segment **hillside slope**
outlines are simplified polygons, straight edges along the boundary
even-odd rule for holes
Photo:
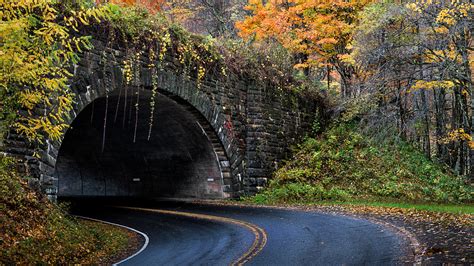
[[[127,247],[129,239],[129,232],[115,227],[99,223],[84,221],[69,217],[57,206],[52,204],[43,196],[38,195],[28,187],[25,181],[21,179],[11,166],[11,160],[1,157],[0,163],[0,264],[54,264],[97,263],[117,254]]]
[[[454,175],[440,165],[429,160],[409,145],[405,143],[375,143],[357,131],[355,126],[340,124],[332,127],[317,138],[308,138],[296,149],[293,157],[284,164],[276,173],[268,188],[253,198],[257,202],[275,203],[290,202],[312,202],[324,200],[337,200],[341,201],[353,200],[422,202],[451,203],[472,202],[474,193],[473,187],[465,183],[463,177]]]

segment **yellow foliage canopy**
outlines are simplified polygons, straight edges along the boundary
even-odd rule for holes
[[[71,75],[67,70],[68,64],[77,60],[76,50],[81,52],[81,48],[90,48],[89,38],[83,37],[77,37],[70,35],[71,30],[78,30],[79,25],[88,25],[92,19],[98,21],[107,15],[105,8],[99,9],[72,10],[69,15],[58,14],[56,1],[50,0],[40,0],[34,1],[20,0],[18,1],[2,1],[0,5],[0,34],[2,42],[2,49],[0,53],[0,82],[2,109],[2,116],[8,118],[15,117],[11,122],[16,130],[31,141],[42,141],[45,137],[54,140],[60,139],[67,126],[64,120],[72,109],[73,94],[66,85],[67,80]],[[37,110],[49,110],[38,117]]]
[[[428,90],[439,89],[450,89],[454,88],[455,85],[453,81],[448,81],[444,80],[438,81],[429,81],[419,80],[415,82],[415,84],[410,88],[413,90],[424,89]]]

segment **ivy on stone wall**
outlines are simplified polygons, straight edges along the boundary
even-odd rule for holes
[[[242,73],[264,84],[272,82],[276,90],[280,90],[292,82],[273,64],[276,72],[258,71],[260,67],[259,60],[269,57],[257,56],[257,60],[248,56],[238,59],[244,48],[240,46],[224,45],[212,38],[190,34],[180,26],[170,23],[160,14],[151,14],[145,10],[132,6],[124,7],[112,4],[105,4],[98,7],[87,1],[78,1],[84,4],[67,5],[68,1],[59,3],[53,0],[32,1],[22,0],[14,3],[2,3],[0,31],[2,36],[6,36],[2,41],[1,65],[0,80],[3,129],[7,131],[11,125],[21,135],[34,142],[41,142],[46,139],[57,140],[61,138],[68,126],[68,117],[74,105],[74,95],[67,85],[72,76],[69,70],[72,64],[78,63],[79,58],[77,54],[92,48],[91,37],[85,36],[88,28],[103,29],[108,35],[106,43],[106,49],[125,48],[125,59],[121,62],[125,85],[120,91],[115,113],[116,118],[123,97],[123,112],[128,112],[128,124],[132,123],[132,112],[135,111],[135,125],[138,120],[139,76],[142,68],[149,68],[151,75],[152,94],[149,102],[151,109],[148,134],[150,136],[154,121],[153,116],[158,86],[158,72],[165,68],[172,68],[181,73],[184,80],[195,82],[197,90],[205,83],[207,74],[220,74],[225,84],[228,70],[238,73],[236,66],[241,68]],[[275,77],[281,77],[282,81],[270,79]],[[124,114],[123,127],[126,119]]]

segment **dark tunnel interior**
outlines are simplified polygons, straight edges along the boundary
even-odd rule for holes
[[[125,92],[116,92],[108,97],[107,104],[105,97],[97,99],[81,111],[72,123],[65,136],[59,151],[55,171],[59,197],[117,196],[201,198],[222,198],[222,177],[218,161],[211,142],[206,132],[200,124],[194,113],[164,94],[158,93],[155,99],[154,119],[149,141],[151,91],[139,89],[138,116],[136,112],[137,90],[128,89],[127,106],[124,106]],[[103,137],[105,116],[106,117],[105,138]],[[135,123],[137,124],[135,141],[134,143]]]

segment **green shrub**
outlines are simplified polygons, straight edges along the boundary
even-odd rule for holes
[[[473,187],[465,183],[465,178],[451,173],[443,166],[431,161],[407,143],[399,142],[392,142],[378,143],[366,138],[350,124],[343,124],[330,128],[318,138],[308,138],[296,148],[294,156],[275,172],[274,177],[268,188],[252,198],[257,203],[310,202],[325,200],[335,200],[339,201],[367,199],[418,202],[454,203],[472,202],[474,193]]]

